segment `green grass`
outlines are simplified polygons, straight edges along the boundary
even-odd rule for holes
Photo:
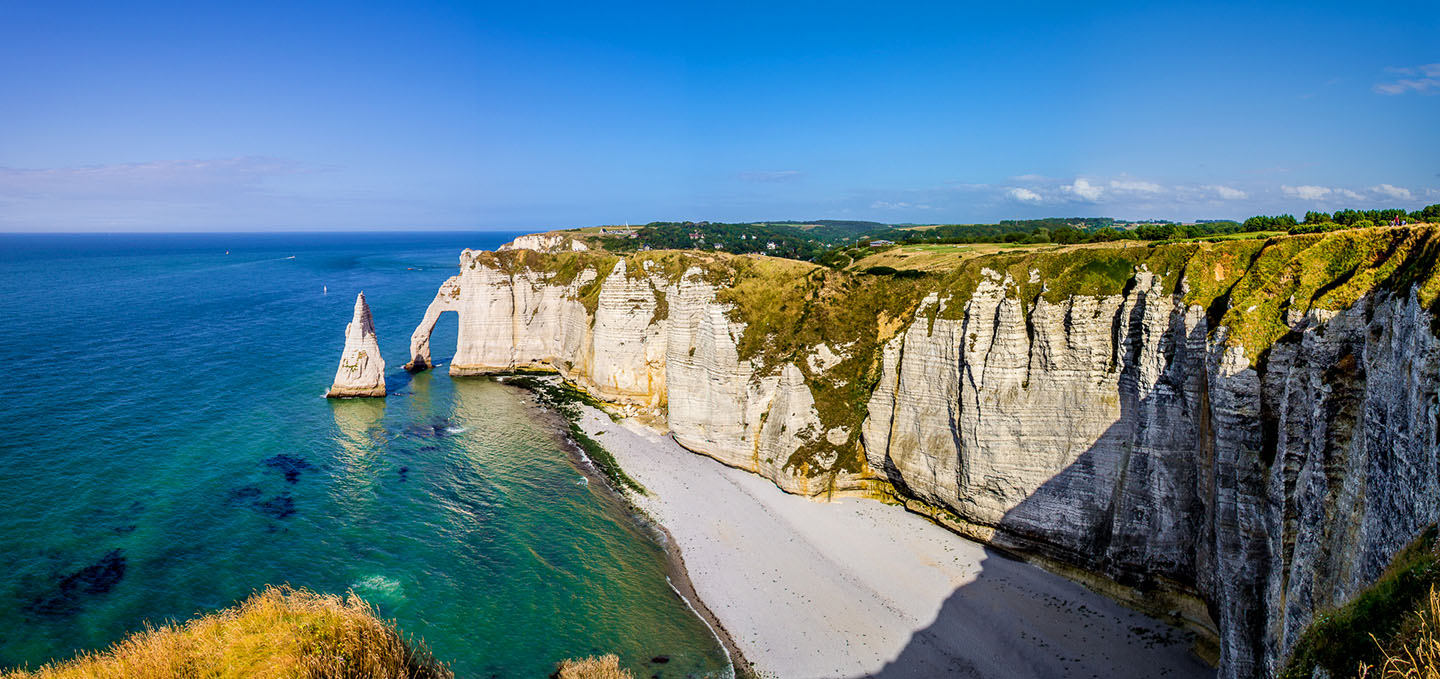
[[[1385,572],[1376,582],[1339,609],[1320,613],[1296,644],[1280,676],[1284,679],[1308,679],[1316,668],[1324,668],[1335,678],[1355,676],[1361,663],[1376,665],[1383,663],[1387,649],[1405,645],[1415,631],[1416,613],[1428,607],[1430,591],[1440,582],[1440,564],[1437,559],[1436,528],[1432,525],[1396,555]]]

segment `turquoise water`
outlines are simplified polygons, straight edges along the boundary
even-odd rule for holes
[[[495,247],[510,234],[453,234],[0,236],[0,359],[7,368],[0,419],[0,667],[29,666],[109,644],[151,620],[178,619],[230,605],[265,584],[287,583],[329,592],[357,591],[467,677],[545,677],[562,658],[614,651],[639,676],[682,677],[724,673],[724,654],[705,626],[666,585],[664,552],[612,496],[585,482],[551,423],[514,388],[485,380],[451,380],[442,368],[454,349],[455,319],[443,318],[432,343],[442,369],[412,377],[403,371],[410,332],[465,247]],[[334,375],[356,292],[364,289],[375,316],[391,395],[383,401],[331,401],[320,397]]]

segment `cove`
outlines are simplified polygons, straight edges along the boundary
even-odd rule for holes
[[[667,586],[665,551],[606,489],[584,483],[550,420],[520,390],[483,380],[453,380],[439,371],[412,376],[404,372],[409,332],[463,247],[495,247],[509,234],[235,234],[123,236],[0,236],[0,309],[9,327],[0,339],[0,356],[11,369],[6,408],[0,414],[0,490],[8,499],[0,531],[0,667],[35,666],[83,649],[99,649],[152,620],[181,619],[232,604],[265,584],[289,584],[329,592],[355,591],[426,643],[461,676],[530,677],[547,675],[561,658],[614,652],[637,674],[671,677],[724,675],[725,654],[704,624]],[[383,403],[321,399],[356,291],[370,298],[392,393]],[[455,327],[440,321],[436,346],[453,347]]]

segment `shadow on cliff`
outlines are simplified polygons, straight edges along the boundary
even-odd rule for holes
[[[1213,588],[1220,577],[1215,557],[1216,493],[1247,492],[1213,471],[1205,347],[1206,323],[1187,329],[1172,315],[1166,335],[1148,347],[1143,336],[1144,304],[1136,304],[1127,318],[1117,315],[1112,333],[1121,349],[1118,417],[1080,455],[1023,498],[1012,497],[1019,490],[1002,479],[985,476],[960,477],[960,486],[981,497],[978,504],[1010,506],[1001,519],[991,544],[1008,552],[1079,567],[1106,576],[1154,611],[1174,621],[1184,617],[1200,628],[1213,627],[1218,609],[1195,604],[1196,588]],[[1216,670],[1189,650],[1195,636],[1124,607],[1069,580],[1062,581],[1071,601],[1090,601],[1083,610],[1061,604],[1066,596],[1038,576],[1039,567],[1018,562],[990,548],[978,579],[955,590],[942,605],[934,623],[916,632],[898,657],[872,676],[884,679],[933,676],[1215,676]],[[1263,593],[1254,581],[1224,583],[1243,599],[1236,628],[1254,630],[1248,638],[1236,635],[1231,640],[1261,648]],[[1138,367],[1142,350],[1154,353],[1148,378],[1142,388]],[[981,407],[995,410],[990,417],[1007,417],[1005,410],[990,401],[1005,398],[990,393]],[[1022,448],[1027,454],[1040,457],[1064,452]],[[891,480],[907,495],[914,496],[891,469]],[[1240,556],[1256,545],[1227,545]]]
[[[980,572],[973,581],[954,590],[942,603],[934,621],[914,633],[901,652],[877,672],[863,676],[878,679],[921,679],[937,677],[1100,677],[1106,679],[1165,677],[1213,677],[1216,671],[1189,652],[1189,635],[1120,605],[1073,583],[986,547]]]

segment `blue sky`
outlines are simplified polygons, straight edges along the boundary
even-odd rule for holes
[[[878,3],[570,4],[274,3],[26,3],[0,0],[0,231],[422,229],[525,229],[656,220],[865,219],[894,222],[967,222],[1019,217],[1080,215],[1186,219],[1387,206],[1415,207],[1440,201],[1440,3]]]

